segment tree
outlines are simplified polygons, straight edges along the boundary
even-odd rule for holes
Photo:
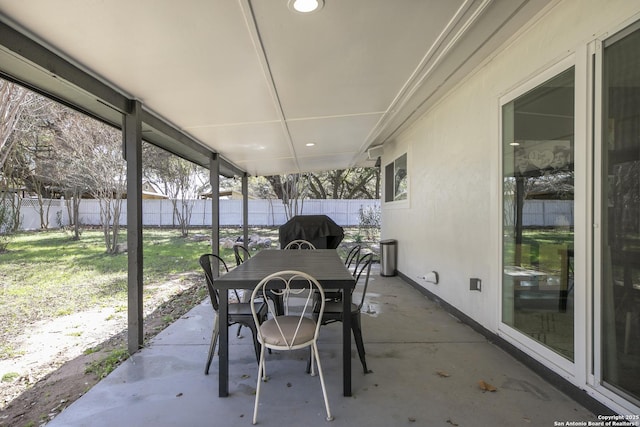
[[[55,136],[56,146],[58,155],[51,171],[53,180],[57,183],[57,192],[64,197],[70,223],[73,227],[73,240],[80,240],[80,227],[79,208],[83,194],[90,193],[91,179],[84,174],[84,169],[78,169],[76,156],[77,150],[76,143],[67,142],[76,138],[77,130],[74,130],[74,123],[78,113],[58,104],[52,104],[52,118],[49,125]]]
[[[55,151],[52,144],[53,136],[47,124],[51,117],[51,106],[53,102],[37,94],[29,93],[24,99],[20,107],[21,113],[13,123],[13,127],[5,144],[3,175],[17,188],[24,185],[26,191],[37,196],[37,205],[32,206],[38,211],[40,217],[40,226],[44,229],[48,228],[48,214],[51,204],[51,168],[55,163]],[[20,90],[27,91],[21,87]]]
[[[311,198],[320,199],[353,199],[357,198],[376,199],[380,197],[379,190],[379,183],[380,177],[378,168],[354,168],[350,169],[341,169],[318,173],[311,173],[307,174],[309,189]]]
[[[31,92],[22,87],[10,82],[0,79],[0,250],[5,250],[9,242],[9,235],[16,231],[19,226],[20,199],[15,197],[11,187],[17,188],[16,180],[6,173],[7,169],[5,166],[13,151],[15,145],[18,140],[15,136],[16,128],[25,107],[31,100]],[[9,171],[14,169],[10,166]]]
[[[117,252],[120,226],[119,222],[123,199],[126,195],[126,163],[122,157],[122,136],[120,131],[76,111],[65,109],[60,111],[56,123],[57,128],[56,135],[60,143],[58,147],[66,160],[58,165],[66,169],[65,178],[65,188],[77,194],[85,187],[91,196],[99,200],[101,223],[103,231],[106,252],[111,254]]]
[[[279,175],[267,176],[266,178],[270,183],[277,198],[281,200],[285,208],[285,213],[287,220],[302,213],[305,198],[309,188],[307,181],[308,177],[304,174],[289,174],[287,175]]]
[[[190,222],[195,201],[203,191],[208,181],[208,175],[205,169],[193,163],[189,162],[150,144],[143,144],[143,173],[146,179],[160,187],[171,200],[173,208],[174,226],[177,221],[183,237],[188,236]]]
[[[16,141],[12,136],[23,111],[30,98],[30,92],[24,88],[13,83],[0,79],[0,168],[1,170],[12,149]]]
[[[270,184],[277,199],[280,199],[285,207],[286,217],[290,218],[303,212],[304,198],[325,199],[330,198],[334,199],[379,198],[379,168],[356,168],[336,170],[319,173],[277,175],[264,177]]]

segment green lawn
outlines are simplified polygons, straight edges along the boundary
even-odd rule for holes
[[[559,250],[573,249],[573,232],[568,230],[524,229],[522,237],[522,257],[521,264],[523,267],[540,269],[550,273],[554,272],[558,273],[562,270],[561,261]],[[508,264],[514,264],[515,252],[515,242],[513,237],[510,236],[504,240],[504,258]]]
[[[0,313],[0,358],[11,357],[12,351],[8,343],[9,339],[21,333],[30,323],[76,312],[95,307],[116,307],[126,311],[127,291],[127,254],[106,255],[102,232],[97,230],[85,230],[79,241],[73,241],[70,234],[58,231],[21,233],[13,237],[7,252],[0,254],[0,292],[1,296]],[[200,272],[198,257],[203,253],[210,252],[209,230],[191,230],[188,238],[182,238],[177,230],[144,229],[143,234],[145,299],[152,293],[158,291],[166,280],[192,272]],[[278,228],[251,229],[249,234],[257,234],[263,237],[270,237],[276,247],[278,239]],[[233,250],[220,248],[220,253],[230,267],[235,265]],[[346,229],[344,242],[348,243],[360,240],[357,229]],[[221,238],[235,238],[241,235],[241,229],[221,229]],[[197,235],[204,235],[204,240],[193,239]],[[126,241],[126,235],[122,234],[120,242]]]

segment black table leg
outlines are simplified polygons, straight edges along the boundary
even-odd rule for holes
[[[219,397],[228,397],[229,354],[229,343],[228,310],[228,289],[219,289],[219,305],[218,316],[220,316],[219,323],[219,340],[218,344],[219,362]]]
[[[343,327],[343,392],[344,396],[351,396],[351,319],[350,313],[351,309],[351,288],[346,286],[343,290],[343,317],[342,321]]]

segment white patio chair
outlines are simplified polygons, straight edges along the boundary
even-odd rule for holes
[[[315,250],[316,248],[312,243],[306,240],[302,239],[298,239],[290,242],[284,247],[285,250],[294,249],[300,249]]]
[[[269,303],[270,318],[261,324],[258,329],[258,341],[262,344],[260,353],[256,394],[253,419],[253,424],[256,424],[261,387],[261,382],[267,379],[265,364],[265,348],[283,351],[289,351],[311,347],[311,375],[315,375],[314,370],[314,358],[316,362],[321,384],[328,421],[332,420],[324,379],[317,346],[317,340],[325,304],[324,299],[324,290],[317,280],[304,272],[289,270],[272,273],[261,281],[252,292],[251,301],[258,297],[262,297],[266,299],[268,290],[279,295],[283,303],[284,315],[278,315],[273,312],[274,306]],[[313,296],[316,292],[321,295],[320,304],[315,314],[319,320],[314,321],[314,300]],[[253,309],[254,318],[257,325],[260,314],[257,310]]]

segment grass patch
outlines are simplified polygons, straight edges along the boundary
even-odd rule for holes
[[[101,347],[95,347],[93,348],[89,348],[83,351],[84,356],[85,355],[88,355],[99,352],[101,349]]]
[[[10,372],[3,375],[1,381],[2,382],[6,383],[7,382],[12,382],[17,378],[21,375],[20,374],[15,372]]]
[[[127,311],[127,253],[111,255],[105,253],[101,230],[85,230],[80,241],[73,241],[68,234],[57,231],[21,233],[15,235],[8,251],[0,254],[0,276],[4,285],[0,288],[0,296],[3,302],[0,306],[0,341],[7,342],[25,329],[25,325],[98,307],[117,307],[118,311]],[[145,298],[154,292],[172,275],[198,270],[197,258],[199,254],[209,251],[208,242],[196,242],[191,239],[181,237],[177,230],[143,230]],[[12,352],[1,349],[3,359]]]
[[[20,356],[24,354],[24,351],[20,351],[16,350],[12,345],[6,344],[0,346],[0,359],[9,359]]]
[[[527,268],[533,268],[545,271],[549,273],[558,273],[562,270],[561,259],[558,254],[560,250],[572,249],[574,235],[572,231],[559,229],[550,230],[544,229],[524,229],[522,235],[521,256],[520,265]],[[516,246],[514,236],[509,236],[504,243],[504,260],[509,264],[518,264],[515,260]]]
[[[93,362],[88,365],[85,370],[85,374],[93,374],[100,379],[104,378],[115,369],[118,365],[129,357],[128,350],[123,348],[113,350],[105,357],[99,360]]]

